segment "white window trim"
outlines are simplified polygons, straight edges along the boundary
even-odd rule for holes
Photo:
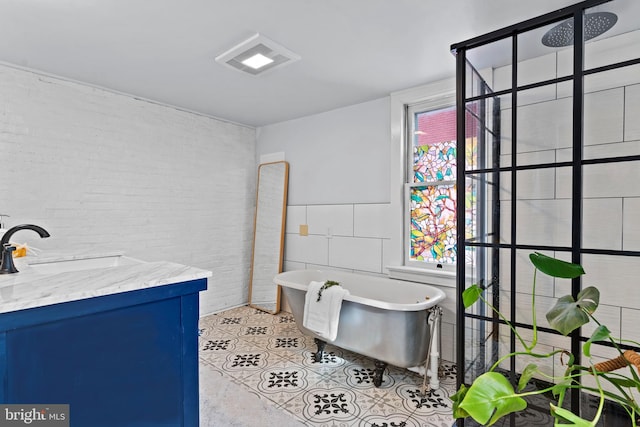
[[[389,263],[388,268],[390,277],[406,280],[455,287],[455,272],[436,270],[435,266],[421,268],[404,265],[404,223],[406,219],[404,208],[407,159],[407,146],[406,142],[407,128],[407,106],[420,103],[436,108],[455,105],[455,77],[425,85],[401,91],[392,93],[390,97],[391,129],[390,170],[390,183],[391,229],[390,252],[388,256]]]

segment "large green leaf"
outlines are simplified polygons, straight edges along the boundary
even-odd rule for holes
[[[599,341],[604,341],[610,337],[610,332],[608,328],[604,325],[600,325],[593,333],[589,339],[583,346],[583,354],[587,357],[591,357],[590,351],[591,343]]]
[[[479,285],[474,284],[468,288],[463,291],[462,296],[464,307],[468,308],[476,302],[480,297],[483,291]]]
[[[556,330],[566,336],[574,330],[589,322],[589,317],[587,313],[592,314],[596,309],[599,302],[599,291],[594,287],[587,287],[578,294],[578,301],[574,300],[572,296],[568,295],[560,298],[552,309],[547,312],[546,317],[550,325]]]
[[[477,422],[488,426],[492,425],[502,417],[510,413],[520,411],[525,409],[527,405],[526,401],[520,397],[514,392],[513,388],[507,379],[497,372],[487,372],[478,377],[467,391],[459,408],[463,410]]]
[[[536,268],[549,276],[561,278],[575,278],[586,273],[581,265],[567,262],[536,252],[529,255],[531,261]]]

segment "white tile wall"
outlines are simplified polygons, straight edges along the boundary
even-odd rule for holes
[[[545,150],[571,146],[572,127],[571,129],[572,101],[569,97],[525,106],[518,108],[518,153]],[[501,116],[503,125],[502,132],[506,135],[511,135],[511,109],[502,109]],[[511,149],[510,145],[504,144],[504,154],[511,154]]]
[[[622,250],[640,250],[640,228],[637,224],[640,216],[640,168],[634,161],[609,164],[584,166],[583,205],[583,245],[588,248]],[[586,159],[640,154],[640,65],[585,77],[584,155]],[[571,199],[572,193],[570,168],[518,172],[517,225],[518,243],[571,246]],[[556,96],[543,97],[551,94],[552,86],[522,96],[518,112],[518,164],[570,161],[572,130],[570,126],[572,113],[571,84],[558,84]],[[640,319],[640,293],[635,292],[640,271],[640,263],[636,257],[584,255],[582,263],[587,273],[583,279],[583,286],[597,286],[601,291],[600,306],[594,315],[617,336],[621,334],[625,338],[640,339],[637,326]],[[587,44],[586,68],[640,57],[640,32],[631,33]],[[532,267],[525,255],[519,253],[516,273],[519,293],[515,295],[517,320],[531,322],[531,291]],[[569,280],[556,280],[538,274],[537,316],[540,325],[546,326],[545,314],[558,297],[571,293]],[[511,195],[508,181],[501,179],[502,240],[509,242]],[[526,64],[538,81],[549,77],[548,57],[533,60]],[[557,75],[568,75],[572,69],[571,50],[558,51]],[[539,341],[550,348],[563,347],[563,339],[549,335]],[[502,131],[511,134],[510,109],[502,110],[503,124]],[[593,352],[597,357],[611,357],[611,349],[595,345]],[[512,150],[505,145],[502,150],[502,164],[510,165]],[[509,78],[510,66],[495,71],[497,80]],[[508,289],[510,272],[506,270],[501,272],[501,287]],[[503,304],[508,302],[512,296],[505,289],[501,294]],[[509,262],[509,253],[505,251],[501,253],[502,266]],[[583,335],[589,336],[595,325],[583,327]],[[526,106],[528,98],[537,102]],[[529,335],[531,331],[523,331],[523,335]],[[562,258],[565,254],[555,254]]]
[[[623,198],[608,198],[606,199],[584,199],[583,204],[583,246],[587,248],[592,248],[622,250],[623,226],[623,212],[622,208],[623,202]],[[606,218],[602,213],[607,212]]]
[[[285,233],[299,233],[299,226],[307,224],[307,206],[288,206],[286,213],[286,218]]]
[[[635,309],[621,308],[621,335],[613,335],[616,336],[621,336],[625,339],[632,340],[640,343],[640,329],[638,326],[640,323],[640,310]]]
[[[526,200],[518,201],[516,206],[517,218],[516,228],[517,242],[521,244],[571,246],[571,204],[569,199],[542,199],[540,200]],[[501,234],[506,237],[510,236],[511,206],[512,201],[501,202]]]
[[[623,218],[622,225],[623,223],[623,250],[633,250],[637,251],[640,250],[640,221],[637,220],[640,218],[640,198],[625,198],[623,202],[623,209],[621,209]]]
[[[389,203],[371,204],[308,205],[288,207],[285,243],[285,262],[303,263],[308,268],[312,266],[323,268],[338,268],[378,274],[384,273],[385,260],[385,247],[389,247],[390,235],[389,223],[390,209]],[[299,228],[300,224],[309,224],[309,236],[299,236]]]
[[[353,236],[353,211],[354,209],[352,204],[347,204],[343,205],[313,205],[307,206],[307,218],[310,234],[320,235]]]
[[[328,239],[324,236],[309,235],[307,236],[301,236],[297,234],[286,234],[285,238],[284,257],[285,261],[292,261],[300,263],[309,263],[323,265],[328,265]]]
[[[329,243],[330,250],[329,261],[329,265],[342,268],[351,268],[355,270],[382,273],[382,243],[381,239],[377,239],[359,238],[334,236]]]
[[[34,222],[48,229],[52,237],[40,240],[28,233],[17,233],[14,238],[51,252],[62,249],[66,251],[112,249],[125,251],[128,255],[146,260],[169,260],[214,271],[208,290],[200,295],[203,314],[246,303],[255,193],[255,130],[107,91],[0,65],[0,151],[4,160],[0,173],[1,212],[11,215],[6,225]]]
[[[529,258],[529,254],[533,251],[524,250],[516,251],[516,277],[517,289],[524,294],[530,295],[533,291],[533,282],[535,269]],[[500,290],[507,292],[510,290],[510,258],[511,254],[507,249],[500,252],[501,277],[500,284]],[[548,275],[540,274],[536,274],[536,295],[552,297],[554,294],[554,279]],[[553,256],[554,254],[549,252],[539,251],[546,255]]]
[[[583,278],[583,286],[595,286],[599,288],[601,292],[600,299],[600,304],[636,309],[640,309],[640,292],[636,292],[638,281],[638,277],[640,277],[640,263],[635,257],[617,256],[591,255],[583,255],[582,264],[585,270],[586,274]],[[556,292],[567,293],[565,288]]]
[[[640,117],[640,84],[626,87],[625,96],[625,103],[624,140],[627,141],[640,140],[640,120],[637,119]]]
[[[359,237],[363,237],[391,239],[391,209],[389,204],[358,204],[354,206],[354,236]]]
[[[623,141],[624,91],[623,87],[613,89],[589,93],[584,96],[584,145],[590,145]]]

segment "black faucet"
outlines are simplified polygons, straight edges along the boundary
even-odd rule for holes
[[[15,232],[28,229],[37,232],[41,238],[46,238],[51,236],[46,230],[39,226],[30,224],[24,224],[22,225],[18,225],[11,228],[5,233],[0,241],[0,246],[2,249],[2,253],[0,265],[0,274],[10,274],[18,272],[13,262],[13,257],[12,252],[16,250],[16,247],[10,244],[9,240]]]

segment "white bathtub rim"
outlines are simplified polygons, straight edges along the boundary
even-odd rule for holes
[[[433,286],[420,284],[429,294],[429,299],[427,300],[414,303],[396,303],[383,301],[351,294],[344,297],[344,301],[348,301],[387,310],[404,311],[419,311],[431,308],[435,306],[446,298],[446,294],[441,290]],[[273,282],[279,285],[299,290],[306,292],[308,285],[299,283],[287,279],[291,274],[286,273],[293,273],[302,271],[309,272],[332,274],[336,272],[325,270],[295,270],[293,271],[280,273],[274,277]],[[369,279],[376,279],[391,280],[395,282],[414,283],[397,279],[388,279],[375,276],[367,276],[363,274],[355,273],[341,273]]]

